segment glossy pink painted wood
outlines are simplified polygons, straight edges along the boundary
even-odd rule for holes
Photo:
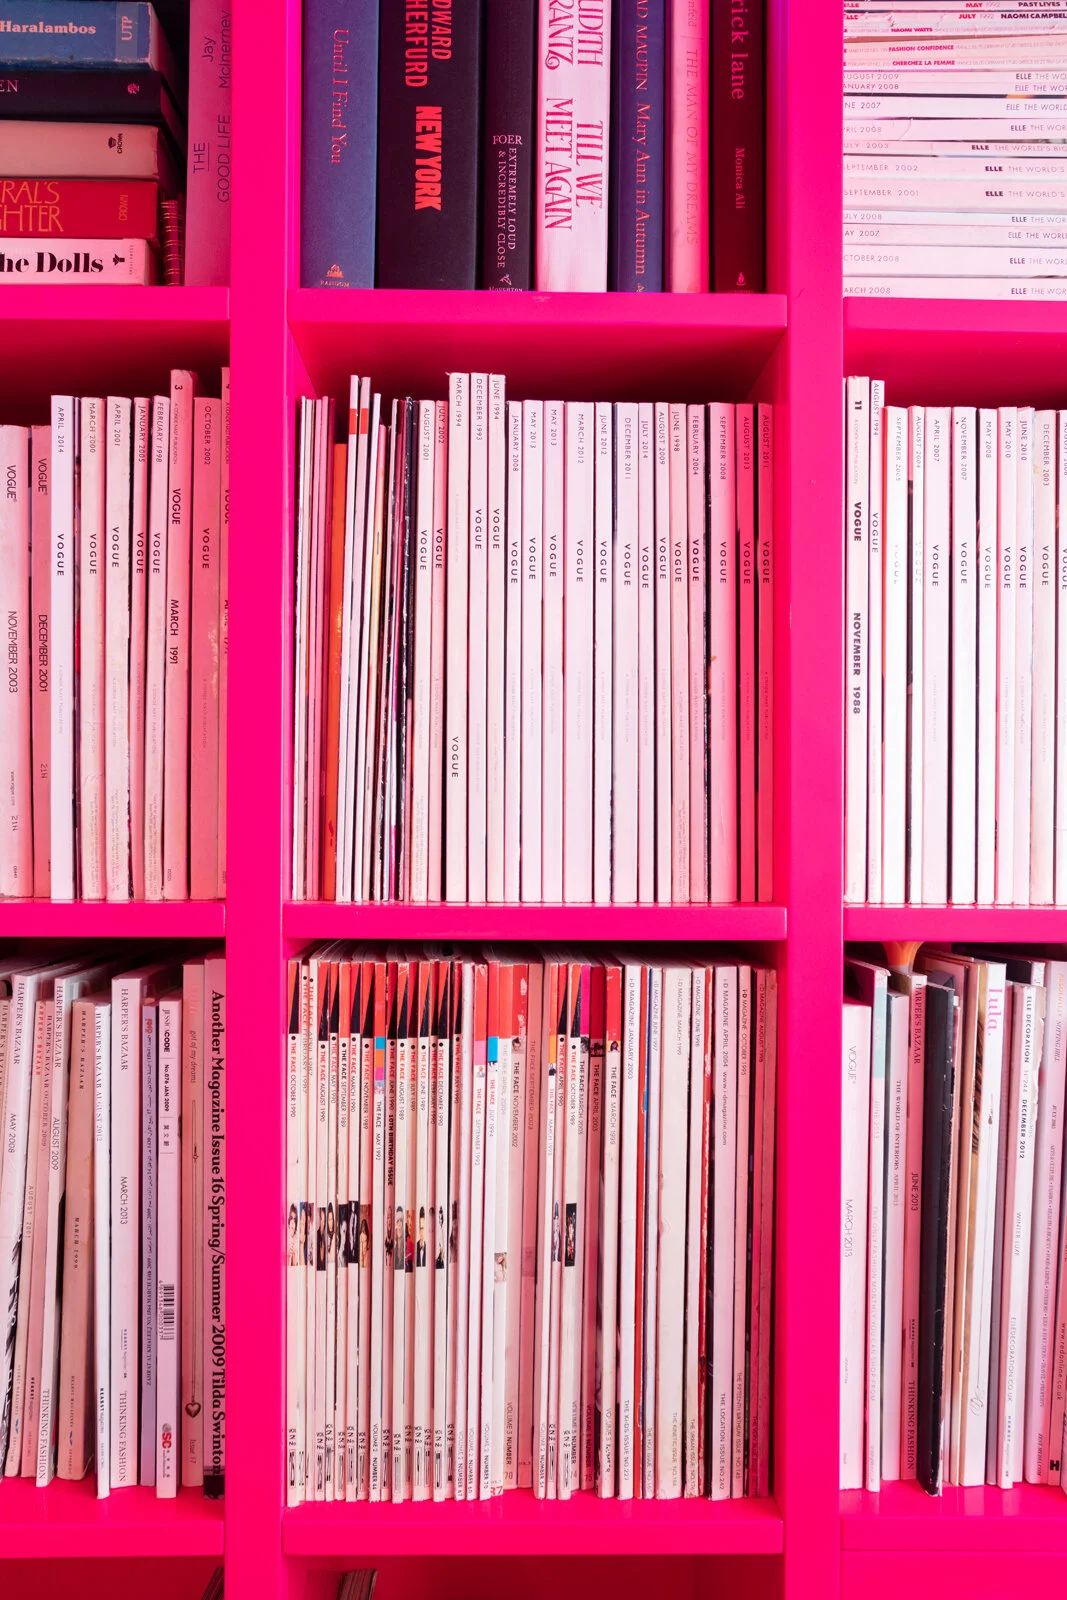
[[[945,1600],[945,1596],[967,1596],[967,1600],[1004,1600],[1011,1596],[1061,1592],[1066,1562],[1062,1553],[1021,1551],[997,1552],[966,1548],[947,1551],[843,1551],[841,1561],[841,1600],[897,1600],[904,1594],[911,1600]]]
[[[226,910],[224,902],[79,902],[67,903],[37,900],[0,900],[0,937],[64,939],[156,939],[160,938],[203,939],[221,939],[225,934]]]
[[[684,906],[422,905],[341,905],[329,902],[287,903],[284,912],[284,930],[289,939],[419,940],[428,939],[574,942],[739,941],[780,940],[786,936],[786,908],[771,905],[728,907]]]
[[[845,906],[844,913],[844,938],[855,941],[921,939],[925,941],[961,941],[1021,943],[1061,943],[1067,940],[1067,908],[1036,907],[920,906],[915,907],[877,906]]]
[[[1006,1492],[992,1487],[946,1488],[941,1497],[929,1497],[914,1482],[886,1484],[878,1495],[852,1490],[841,1495],[843,1549],[934,1551],[1067,1552],[1067,1495],[1059,1488],[1021,1484]]]
[[[119,1490],[103,1501],[96,1499],[95,1479],[91,1476],[73,1483],[56,1480],[47,1490],[37,1490],[31,1479],[7,1478],[0,1489],[0,1554],[9,1557],[41,1559],[95,1557],[120,1554],[128,1558],[222,1556],[224,1540],[223,1502],[206,1500],[200,1492],[186,1489],[173,1500],[159,1501],[150,1487]],[[4,1583],[4,1568],[0,1564],[0,1590]]]

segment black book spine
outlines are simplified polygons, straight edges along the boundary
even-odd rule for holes
[[[715,292],[762,292],[765,284],[764,158],[764,0],[713,0],[711,19],[711,232],[712,288]]]
[[[481,94],[482,0],[456,0],[450,5],[431,4],[429,0],[383,0],[380,24],[377,284],[387,288],[472,288],[476,287]]]
[[[161,72],[147,68],[76,69],[1,67],[0,66],[0,118],[9,119],[64,121],[93,121],[159,125],[167,128],[176,145],[184,141],[183,125]]]
[[[537,0],[486,0],[485,103],[482,142],[482,226],[480,284],[487,289],[520,290],[532,288],[532,232]]]
[[[917,1477],[928,1495],[941,1492],[941,1445],[950,1199],[951,1139],[953,1116],[954,1080],[953,1046],[955,995],[932,974],[927,984],[924,1080],[920,1252],[919,1346],[918,1355]]]

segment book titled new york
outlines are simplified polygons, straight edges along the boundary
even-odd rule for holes
[[[482,16],[482,0],[469,0],[446,7],[419,0],[403,5],[390,0],[381,16],[378,137],[377,285],[392,288],[472,288],[476,287]]]
[[[107,238],[158,239],[159,187],[151,182],[88,181],[13,177],[0,177],[0,234],[4,236]]]
[[[483,133],[481,287],[491,289],[520,290],[532,287],[532,222],[534,155],[534,99],[536,72],[537,0],[486,0],[485,99]]]
[[[764,0],[716,0],[711,13],[712,194],[711,221],[712,288],[714,292],[763,292],[765,278],[764,243]]]
[[[608,138],[610,38],[610,0],[589,0],[581,5],[564,3],[541,6],[539,17],[536,208],[536,287],[546,291],[604,291],[607,287],[608,227]]]
[[[322,0],[304,10],[301,237],[301,283],[306,287],[373,287],[374,281],[375,237],[375,149],[377,126],[379,0]]]
[[[664,288],[664,215],[665,19],[664,0],[615,0],[613,46],[613,101],[610,203],[610,288],[625,292],[660,291]]]
[[[172,54],[153,6],[142,0],[127,5],[118,0],[6,0],[0,6],[0,55],[6,64],[47,63],[75,68],[105,65],[138,65],[161,71],[173,86],[178,78]]]

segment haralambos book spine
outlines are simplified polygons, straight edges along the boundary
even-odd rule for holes
[[[116,0],[69,0],[63,5],[40,4],[38,0],[0,0],[0,58],[8,65],[38,62],[77,67],[112,64],[126,66],[139,65],[160,69],[172,84],[177,79],[175,64],[152,5],[142,0],[127,5]]]
[[[713,0],[711,19],[711,203],[712,288],[714,292],[763,292],[765,280],[764,170],[764,0]]]
[[[485,104],[482,140],[483,156],[482,231],[480,279],[483,289],[521,290],[532,288],[532,232],[537,9],[536,0],[485,0]]]
[[[665,85],[665,0],[617,0],[614,8],[612,148],[610,200],[610,288],[625,292],[662,291],[664,287]]]
[[[456,0],[450,5],[431,4],[431,0],[386,0],[381,19],[379,104],[377,285],[392,288],[472,288],[476,287],[480,140],[482,0]]]
[[[304,41],[302,137],[301,278],[303,287],[374,287],[375,234],[375,141],[378,129],[377,80],[379,0],[318,0],[304,9]]]

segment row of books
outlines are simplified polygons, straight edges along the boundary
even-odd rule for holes
[[[846,675],[846,897],[849,901],[1044,905],[1067,903],[1067,412],[1027,408],[885,406],[882,382],[853,377],[847,380]]]
[[[844,283],[847,295],[1036,299],[1067,299],[1067,7],[1056,3],[1031,8],[982,0],[963,6],[917,5],[893,8],[889,0],[860,0],[845,11]]]
[[[43,1488],[54,1478],[81,1480],[95,1463],[97,1495],[140,1483],[169,1498],[184,1484],[220,1496],[225,1472],[226,1180],[225,1145],[226,982],[224,957],[156,953],[146,965],[131,968],[128,956],[97,950],[43,962],[29,955],[0,962],[0,1100],[3,1116],[3,1163],[0,1172],[0,1304],[4,1309],[0,1361],[0,1461],[5,1476],[29,1477]]]
[[[622,0],[563,6],[544,0],[477,0],[442,17],[430,6],[397,7],[329,0],[304,10],[301,279],[305,286],[660,291],[762,291],[764,284],[764,0]]]
[[[884,1480],[915,1479],[931,1495],[945,1484],[1008,1488],[1019,1482],[1067,1486],[1062,1464],[1067,1393],[1067,1231],[1063,1219],[1063,1131],[1067,1030],[1067,963],[1038,956],[922,949],[913,944],[890,950],[891,967],[847,958],[842,1067],[841,1486],[878,1490]]]
[[[471,955],[379,954],[330,945],[291,961],[288,974],[287,1475],[289,1501],[484,1499],[518,1486],[550,1499],[589,1489],[603,1497],[767,1496],[770,1483],[777,974],[743,962],[495,952]]]
[[[229,280],[229,206],[232,156],[231,78],[231,7],[228,0],[190,0],[181,38],[169,39],[153,6],[140,0],[129,6],[113,0],[8,0],[0,34],[0,282],[226,284]],[[189,71],[179,64],[187,42]]]
[[[0,468],[7,491],[0,501],[0,608],[5,619],[7,688],[0,707],[0,895],[69,899],[215,899],[225,893],[225,753],[229,380],[224,368],[221,400],[202,397],[195,373],[173,371],[169,394],[148,399],[52,397],[50,427],[0,426]]]
[[[301,401],[296,540],[292,838],[294,898],[483,902],[769,901],[772,890],[773,567],[773,416],[771,406],[506,401],[502,376],[451,374],[448,401],[382,401],[367,378],[352,378],[347,443],[334,444],[334,402]]]

